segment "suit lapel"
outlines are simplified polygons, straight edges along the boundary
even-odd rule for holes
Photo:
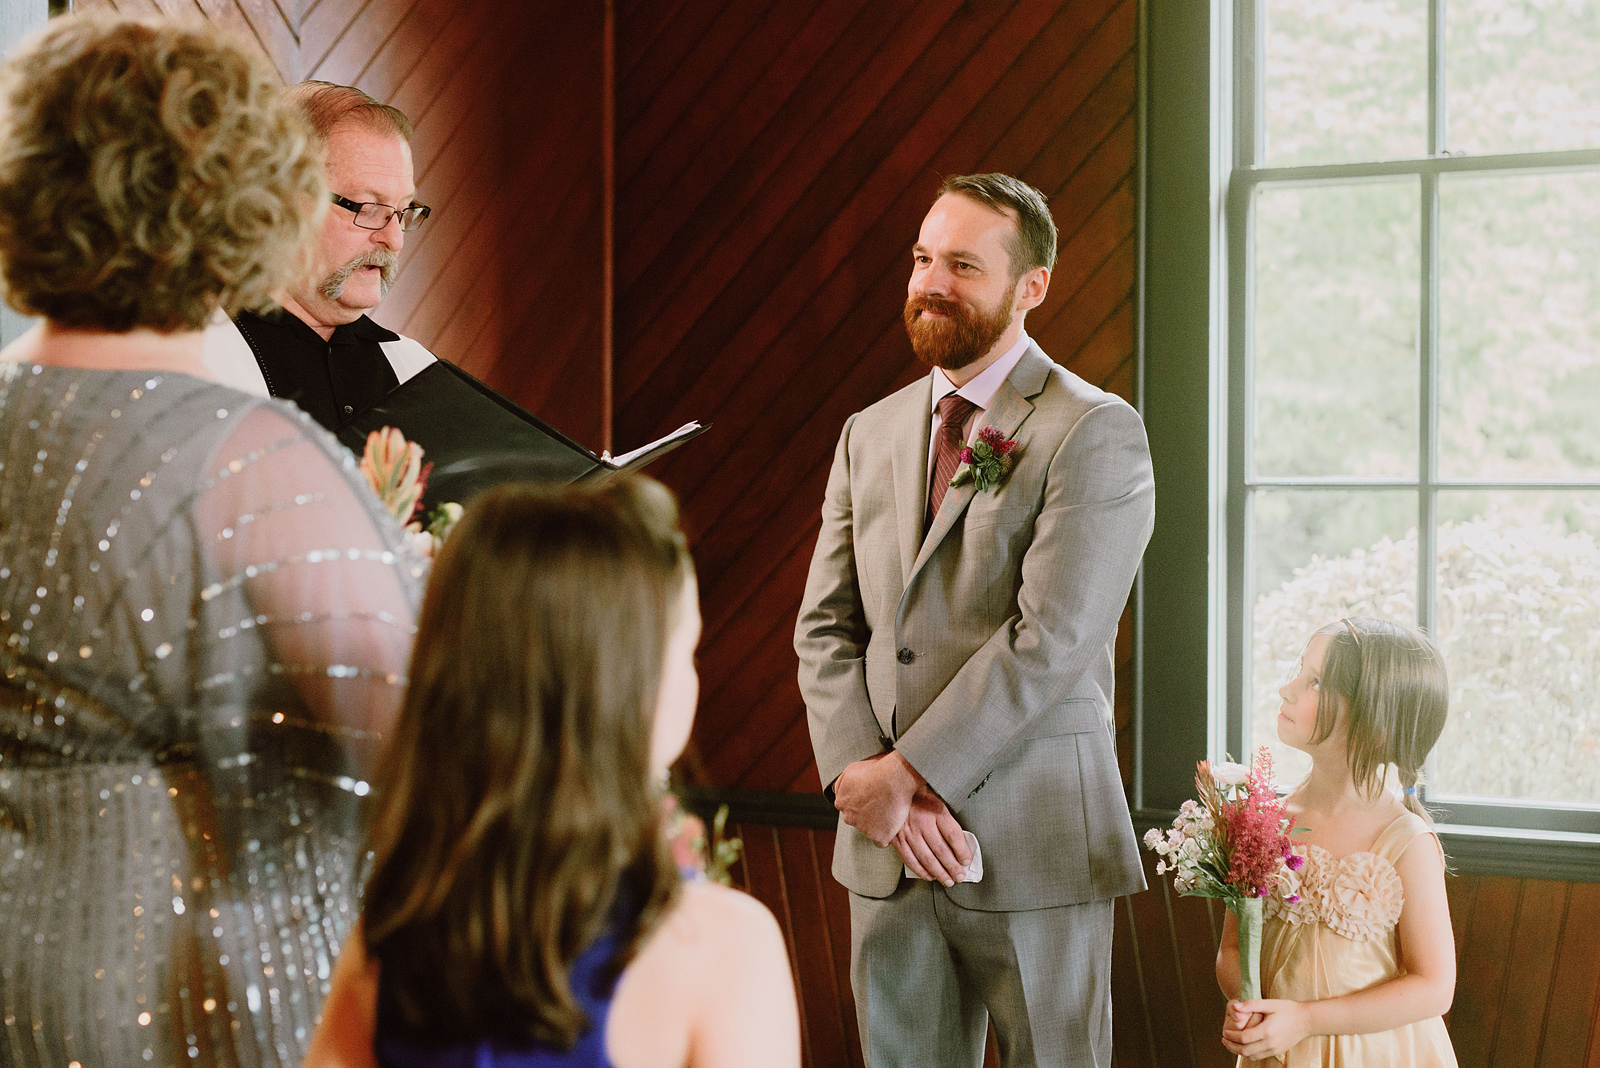
[[[1034,409],[1028,398],[1041,391],[1048,377],[1050,362],[1036,344],[1031,345],[1010,375],[1000,386],[980,418],[978,427],[993,426],[999,430],[1003,438],[1010,439]],[[948,490],[906,579],[906,588],[953,528],[977,493],[971,481]],[[923,439],[925,452],[927,439],[925,418]],[[1002,486],[988,492],[998,492]]]
[[[893,483],[902,581],[908,583],[922,537],[922,520],[927,506],[928,458],[931,415],[931,387],[929,378],[924,378],[921,388],[911,391],[910,400],[894,418],[891,439]]]

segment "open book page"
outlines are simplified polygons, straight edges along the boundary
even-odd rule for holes
[[[688,423],[667,435],[642,447],[613,457],[607,452],[600,455],[604,464],[618,471],[635,469],[668,452],[703,432],[707,427],[696,421]]]

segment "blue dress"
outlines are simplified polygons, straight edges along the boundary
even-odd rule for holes
[[[605,1051],[605,1037],[611,1005],[620,976],[612,976],[608,967],[621,945],[615,925],[577,956],[570,977],[572,993],[592,1025],[579,1036],[572,1049],[563,1051],[546,1047],[516,1048],[489,1038],[470,1045],[430,1046],[396,1037],[392,1009],[380,970],[377,1026],[374,1047],[377,1059],[384,1068],[614,1068]]]

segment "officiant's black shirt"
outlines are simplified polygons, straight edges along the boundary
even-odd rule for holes
[[[382,327],[363,315],[357,321],[337,327],[326,342],[309,326],[285,310],[274,309],[262,315],[242,311],[234,320],[254,353],[271,395],[292,401],[332,432],[358,413],[375,404],[400,383],[379,343],[399,340],[399,335]]]

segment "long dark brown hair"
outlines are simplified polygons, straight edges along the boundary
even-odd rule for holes
[[[383,965],[384,1001],[407,1037],[435,1042],[502,1041],[569,1048],[588,1023],[569,986],[569,970],[581,951],[620,917],[623,949],[612,963],[613,974],[623,967],[675,898],[679,878],[661,837],[659,800],[650,783],[651,728],[660,690],[664,653],[692,569],[671,494],[647,478],[618,478],[598,489],[501,486],[474,501],[436,559],[422,607],[403,709],[378,775],[379,807],[371,840],[377,863],[366,889],[364,923],[367,951]]]
[[[1417,630],[1376,618],[1360,617],[1341,620],[1322,628],[1316,633],[1329,639],[1324,658],[1313,741],[1321,743],[1335,731],[1341,703],[1347,712],[1347,757],[1354,784],[1364,797],[1375,798],[1384,785],[1387,765],[1394,765],[1407,808],[1426,820],[1432,820],[1415,791],[1422,778],[1423,764],[1443,731],[1448,709],[1448,680],[1444,661],[1435,645]]]

